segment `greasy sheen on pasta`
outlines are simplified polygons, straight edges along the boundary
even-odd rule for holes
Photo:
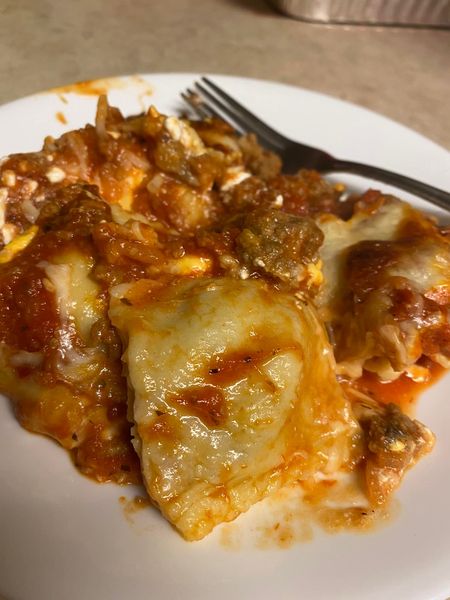
[[[357,470],[369,502],[376,506],[387,502],[409,468],[434,447],[432,431],[403,412],[400,402],[386,391],[407,381],[427,382],[437,366],[450,367],[450,274],[449,231],[400,200],[373,190],[344,199],[342,186],[334,186],[312,170],[284,176],[280,158],[260,147],[254,136],[241,136],[217,119],[195,121],[162,115],[153,106],[144,114],[127,118],[100,97],[95,124],[45,140],[41,151],[5,156],[0,165],[0,391],[11,400],[17,419],[26,429],[50,436],[69,451],[80,472],[100,482],[144,483],[153,502],[187,539],[201,539],[217,524],[232,519],[277,488],[293,482],[337,477],[339,472]]]
[[[134,445],[139,456],[148,493],[164,514],[187,539],[200,539],[218,523],[232,519],[281,485],[312,477],[317,473],[332,474],[350,462],[360,432],[348,401],[335,378],[332,351],[312,305],[271,288],[261,280],[236,280],[229,278],[212,278],[180,283],[161,291],[143,287],[140,282],[112,292],[111,320],[124,340],[124,356],[132,398],[130,407],[134,425]]]

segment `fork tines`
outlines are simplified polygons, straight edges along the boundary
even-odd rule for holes
[[[200,119],[215,117],[222,118],[219,114],[214,111],[205,103],[200,95],[191,89],[189,87],[185,92],[181,92],[181,95],[187,104],[189,104],[194,111]]]
[[[200,118],[211,117],[219,118],[226,121],[236,129],[239,133],[255,133],[263,142],[265,146],[277,151],[282,150],[286,144],[286,139],[262,121],[208,78],[202,77],[200,82],[195,83],[196,90],[189,89],[184,93],[181,94],[183,98],[192,108]]]
[[[189,90],[181,95],[201,118],[210,117],[220,117],[241,133],[252,133],[256,134],[261,145],[279,155],[283,163],[283,172],[287,174],[295,174],[301,169],[314,169],[322,173],[348,173],[374,179],[400,188],[425,199],[446,210],[450,211],[450,193],[426,184],[406,176],[377,167],[347,160],[342,160],[321,149],[285,137],[267,125],[231,96],[206,77],[202,77],[200,82],[195,83],[195,91]]]

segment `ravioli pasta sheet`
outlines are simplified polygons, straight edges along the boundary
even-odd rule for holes
[[[218,523],[232,519],[280,485],[311,477],[317,472],[334,473],[348,462],[359,430],[349,404],[336,380],[331,349],[312,305],[270,288],[261,280],[242,281],[224,278],[217,278],[178,284],[155,295],[147,291],[135,294],[132,286],[126,291],[132,299],[123,304],[128,295],[113,299],[110,317],[123,338],[129,383],[133,399],[134,444],[139,456],[148,493],[164,514],[189,539],[200,539]]]
[[[281,486],[337,479],[343,472],[356,472],[369,505],[386,504],[409,468],[433,448],[434,436],[427,427],[408,416],[390,390],[431,380],[437,369],[450,367],[450,260],[448,231],[397,198],[371,190],[360,196],[344,198],[341,186],[334,186],[312,170],[284,176],[280,158],[260,147],[253,136],[240,136],[224,123],[214,119],[195,121],[162,115],[153,106],[144,114],[127,119],[102,96],[94,124],[46,141],[39,152],[7,156],[0,166],[0,389],[12,402],[17,419],[28,430],[51,436],[70,452],[78,470],[99,482],[144,483],[152,502],[188,541],[201,539],[218,524],[233,519]]]

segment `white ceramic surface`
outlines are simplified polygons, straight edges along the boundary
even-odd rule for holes
[[[157,599],[222,600],[234,597],[245,599],[321,599],[372,600],[381,598],[416,600],[441,600],[450,596],[450,476],[450,412],[447,376],[423,395],[416,414],[438,435],[435,451],[408,474],[397,496],[401,506],[399,513],[384,529],[368,534],[327,535],[317,531],[310,542],[298,542],[283,550],[268,542],[268,548],[260,549],[258,527],[275,509],[273,504],[262,502],[232,524],[233,543],[225,543],[221,527],[201,542],[185,543],[152,508],[127,519],[118,499],[121,494],[131,498],[141,490],[93,483],[77,474],[66,453],[50,440],[26,432],[19,427],[6,400],[0,402],[0,594],[7,600],[138,600]],[[450,153],[414,132],[379,115],[323,95],[283,85],[233,77],[216,76],[215,80],[285,134],[322,147],[339,156],[384,167],[422,180],[450,190]],[[46,92],[0,107],[0,154],[39,149],[44,135],[55,135],[93,120],[96,99],[94,95]],[[186,73],[125,78],[110,84],[109,100],[129,114],[141,111],[144,104],[154,103],[161,111],[176,112],[183,108],[177,93],[192,83],[195,76]],[[349,177],[338,178],[361,190],[370,186],[371,182]],[[61,111],[68,122],[64,126],[55,115]]]

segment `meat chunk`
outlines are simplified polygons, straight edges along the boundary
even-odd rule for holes
[[[265,149],[259,144],[255,134],[250,134],[239,138],[239,145],[241,152],[242,150],[245,165],[252,173],[264,180],[270,179],[280,174],[282,164],[279,156]]]
[[[248,178],[240,184],[235,186],[222,196],[223,201],[230,213],[234,213],[261,207],[270,207],[278,204],[282,212],[306,216],[312,216],[325,213],[340,214],[345,204],[341,200],[341,188],[334,186],[321,177],[316,171],[302,170],[297,175],[278,175],[267,178],[266,173],[261,174],[255,167],[253,163],[245,164],[245,168],[251,172],[256,172],[257,176]]]
[[[355,403],[355,412],[363,430],[366,447],[365,477],[369,499],[373,504],[380,505],[385,503],[391,494],[399,485],[407,469],[413,466],[424,455],[431,451],[434,445],[435,438],[433,433],[419,421],[412,419],[402,412],[398,406],[394,404],[382,405],[369,401]]]
[[[239,256],[247,266],[261,270],[265,274],[289,284],[293,288],[298,288],[304,281],[309,282],[313,274],[308,267],[318,261],[317,252],[323,240],[323,234],[311,219],[290,214],[273,209],[261,209],[249,213],[244,219],[243,227],[237,239],[237,248]]]

